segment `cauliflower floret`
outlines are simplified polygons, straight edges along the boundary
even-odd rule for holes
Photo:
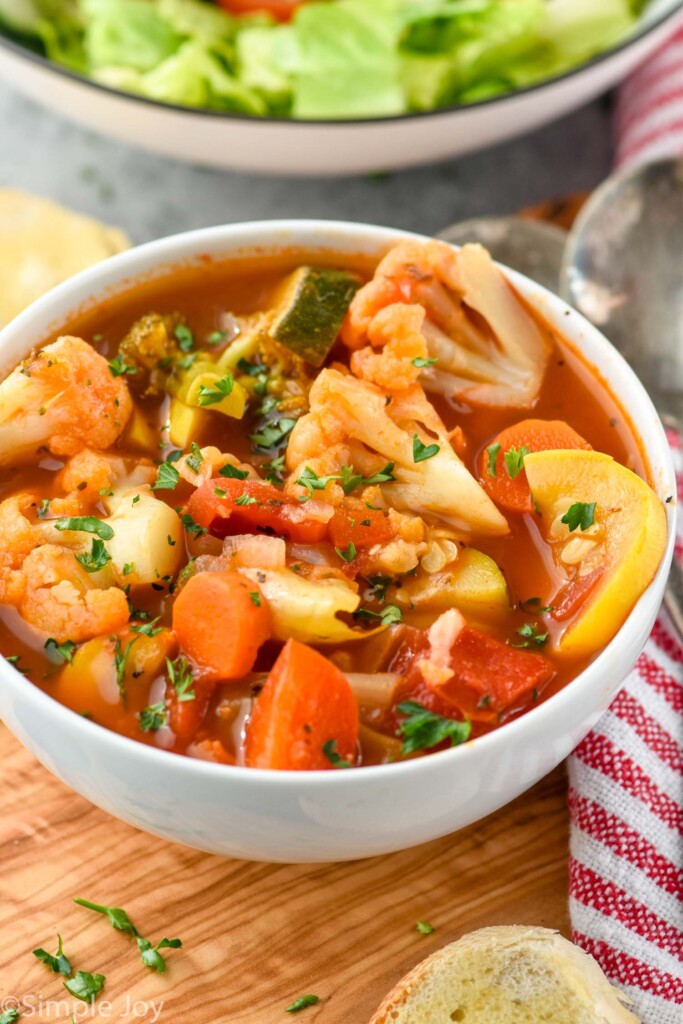
[[[34,527],[24,513],[32,506],[38,506],[38,500],[33,494],[19,493],[0,503],[0,604],[16,604],[23,599],[26,587],[26,578],[20,571],[25,558],[41,541]]]
[[[302,466],[307,458],[320,457],[327,447],[340,446],[350,457],[355,468],[363,472],[379,472],[387,462],[393,462],[395,482],[381,484],[383,495],[390,506],[422,514],[433,514],[466,533],[501,535],[508,532],[507,522],[452,449],[442,422],[419,385],[397,394],[388,403],[386,394],[372,385],[327,368],[320,373],[310,393],[310,412],[298,421],[292,432],[287,455],[289,467]]]
[[[378,266],[374,277],[353,299],[341,333],[345,344],[354,351],[351,364],[355,373],[393,389],[409,386],[414,377],[415,330],[420,334],[435,365],[422,369],[420,378],[427,390],[479,404],[530,408],[537,396],[549,356],[549,342],[484,248],[471,244],[458,251],[444,243],[405,241],[391,250]],[[386,365],[384,352],[377,357],[367,346],[387,345]],[[400,317],[394,307],[398,302],[411,311]]]
[[[47,544],[32,551],[24,561],[22,571],[26,581],[25,592],[18,605],[20,614],[30,624],[60,642],[67,640],[80,643],[100,634],[113,633],[125,627],[130,615],[124,592],[115,587],[98,589],[70,552],[59,546]]]
[[[425,360],[428,354],[427,345],[422,330],[426,314],[422,307],[414,305],[392,304],[378,312],[368,326],[368,338],[370,345],[353,352],[350,365],[355,375],[390,391],[406,388],[416,383],[421,373],[420,365],[415,366],[415,360]]]
[[[105,359],[83,340],[73,337],[62,337],[27,359],[0,384],[0,465],[22,462],[34,455],[43,446],[56,455],[74,455],[86,445],[98,449],[106,449],[115,442],[123,430],[132,410],[132,402],[126,385],[122,379],[113,377]]]

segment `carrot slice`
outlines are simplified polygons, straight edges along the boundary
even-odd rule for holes
[[[491,498],[506,511],[516,513],[533,513],[533,503],[523,464],[524,454],[548,450],[561,450],[576,449],[591,450],[591,445],[564,421],[547,421],[536,419],[527,419],[507,428],[491,441],[480,455],[479,470],[484,487]]]
[[[204,678],[216,681],[238,679],[250,672],[253,667],[259,648],[271,635],[271,618],[268,606],[257,584],[233,572],[214,573],[202,572],[192,577],[178,594],[173,606],[173,628],[183,652],[203,669]]]
[[[340,767],[338,758],[350,765],[355,762],[359,728],[357,703],[346,677],[332,662],[310,647],[290,639],[279,656],[256,702],[246,730],[245,759],[247,766],[283,770],[310,770]]]
[[[337,509],[329,524],[328,530],[331,543],[339,549],[346,549],[351,542],[358,549],[388,542],[392,536],[387,517],[383,512],[366,509],[355,510]]]

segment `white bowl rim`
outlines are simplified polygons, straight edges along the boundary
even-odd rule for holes
[[[617,358],[620,371],[659,426],[659,435],[649,447],[660,447],[667,473],[664,490],[670,489],[675,500],[666,506],[668,538],[666,551],[656,575],[612,640],[584,670],[547,700],[491,732],[463,744],[417,758],[390,764],[372,765],[349,771],[312,770],[308,771],[280,770],[221,764],[167,751],[115,732],[72,711],[29,680],[0,654],[0,677],[14,690],[24,689],[27,701],[34,701],[60,722],[77,731],[98,728],[101,740],[113,755],[133,753],[142,762],[149,758],[170,772],[186,772],[198,780],[207,775],[231,785],[235,778],[248,783],[288,787],[294,782],[309,786],[362,786],[364,781],[390,778],[398,781],[402,773],[430,773],[437,758],[445,768],[448,759],[454,763],[475,751],[493,751],[496,746],[511,744],[535,722],[537,737],[543,735],[543,721],[560,713],[579,690],[588,692],[599,684],[603,664],[610,661],[610,653],[639,617],[639,610],[649,592],[661,585],[668,575],[676,537],[676,496],[674,466],[664,429],[648,393],[628,363],[597,328],[551,292],[510,268],[503,268],[513,283],[532,286],[539,296],[561,304],[578,325]],[[135,262],[155,263],[154,276],[184,261],[177,249],[190,250],[195,258],[202,256],[203,247],[222,240],[229,244],[232,236],[250,235],[244,249],[277,250],[276,236],[305,231],[320,235],[322,250],[334,251],[329,236],[348,242],[359,241],[359,252],[373,240],[383,247],[402,238],[426,241],[429,237],[408,231],[353,222],[310,219],[243,222],[178,233],[131,248],[90,267],[50,290],[0,330],[0,357],[6,336],[18,334],[36,318],[45,320],[52,305],[80,286],[92,286],[94,296],[100,278],[106,278],[112,270]],[[136,277],[148,277],[149,271],[132,271],[119,277],[112,289],[114,294],[124,293]],[[292,250],[312,248],[312,241],[290,245]],[[103,299],[89,301],[85,309],[94,309]],[[79,308],[58,319],[62,323]]]
[[[300,128],[310,126],[355,126],[405,123],[432,117],[491,107],[539,92],[554,85],[566,82],[586,71],[626,51],[632,46],[656,32],[683,11],[683,0],[678,0],[673,9],[663,13],[651,23],[642,25],[619,44],[597,54],[588,60],[558,75],[504,94],[464,104],[453,104],[431,110],[409,112],[403,114],[362,118],[302,119],[289,117],[263,116],[193,107],[165,102],[105,85],[69,68],[62,66],[15,40],[0,33],[0,46],[31,63],[83,86],[117,99],[132,101],[140,105],[211,120],[266,125],[293,125]]]

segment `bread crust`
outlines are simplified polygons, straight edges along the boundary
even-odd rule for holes
[[[428,990],[439,991],[439,981],[444,985],[465,959],[474,956],[483,964],[489,962],[492,955],[501,958],[522,952],[542,966],[558,971],[594,1024],[639,1024],[638,1020],[625,1004],[630,1000],[611,985],[594,959],[588,954],[550,929],[527,926],[505,926],[485,928],[468,934],[432,954],[406,975],[388,995],[368,1024],[424,1024],[428,1023],[422,998],[418,1017],[412,1004]],[[433,1016],[434,1024],[441,1024],[441,1017]]]

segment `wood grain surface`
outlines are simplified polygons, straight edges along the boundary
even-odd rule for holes
[[[473,929],[490,924],[521,923],[556,927],[567,933],[567,838],[566,785],[561,768],[504,810],[451,837],[383,858],[335,865],[283,866],[241,862],[200,853],[154,838],[106,815],[56,781],[0,724],[0,752],[4,783],[0,795],[0,983],[3,999],[28,1000],[21,1020],[64,1021],[75,1011],[76,1020],[216,1024],[365,1024],[385,994],[408,969],[436,948]],[[72,904],[74,896],[125,908],[141,933],[153,939],[181,936],[184,948],[167,952],[168,972],[162,977],[143,968],[135,945],[100,916]],[[74,968],[106,975],[105,990],[93,1009],[70,998],[57,977],[30,954],[39,945],[54,954],[58,930]],[[303,992],[320,995],[321,1003],[294,1016],[284,1009]],[[414,927],[419,918],[431,922],[436,933],[423,938]]]

